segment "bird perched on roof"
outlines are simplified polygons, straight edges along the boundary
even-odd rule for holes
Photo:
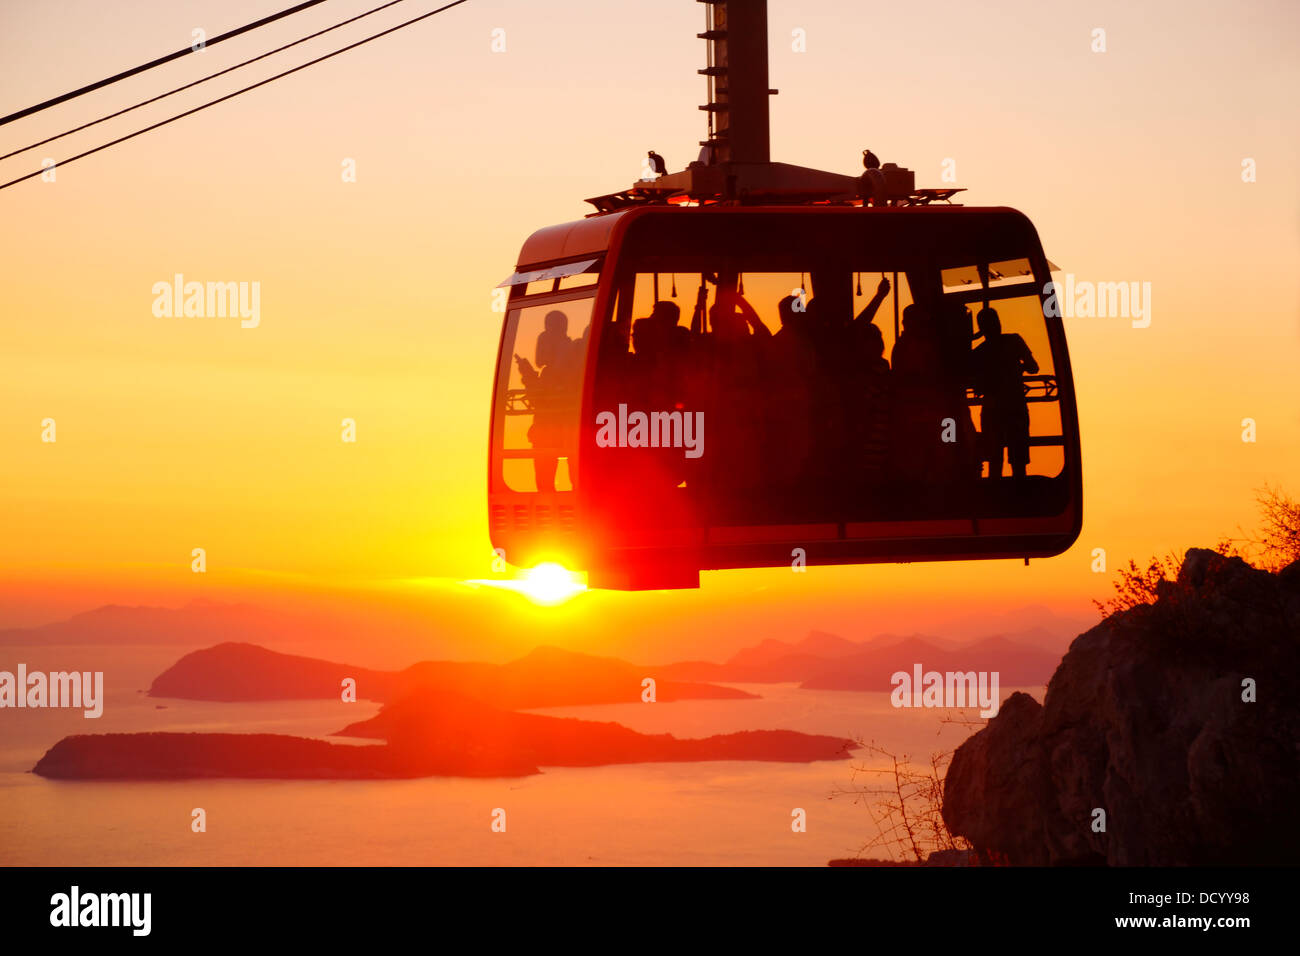
[[[653,150],[647,152],[651,167],[657,175],[665,175],[667,171],[666,163],[663,157]]]
[[[870,149],[863,149],[863,164],[864,168],[870,170],[875,169],[879,169],[881,165],[880,161]]]

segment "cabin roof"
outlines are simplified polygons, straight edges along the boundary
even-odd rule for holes
[[[602,256],[608,249],[615,229],[625,218],[648,214],[703,215],[724,215],[730,213],[774,213],[792,215],[903,215],[912,217],[999,213],[1023,217],[1019,211],[1006,207],[981,207],[947,204],[917,206],[867,207],[848,205],[715,205],[693,206],[646,204],[639,206],[591,215],[586,218],[539,228],[526,239],[518,257],[517,269],[521,272],[577,259]]]
[[[520,271],[526,267],[569,259],[599,255],[607,250],[613,229],[629,210],[623,210],[541,228],[530,235],[520,251],[518,263]]]

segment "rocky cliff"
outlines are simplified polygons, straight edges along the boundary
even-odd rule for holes
[[[1042,704],[1025,694],[1012,694],[989,724],[957,749],[945,782],[943,816],[951,832],[968,838],[983,856],[1019,865],[1166,865],[1295,863],[1300,851],[1300,561],[1275,575],[1208,550],[1190,549],[1176,581],[1162,583],[1155,602],[1114,614],[1075,640],[1053,676]]]

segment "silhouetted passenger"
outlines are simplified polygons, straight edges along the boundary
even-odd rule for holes
[[[807,388],[810,450],[805,481],[809,494],[827,501],[844,500],[863,479],[862,442],[870,394],[876,388],[869,382],[880,369],[872,350],[873,319],[891,286],[883,277],[875,295],[855,318],[853,311],[852,273],[834,267],[824,266],[813,269],[812,282],[816,295],[807,302],[806,309],[795,322],[815,354],[816,369]]]
[[[897,375],[909,379],[923,380],[932,376],[939,363],[939,350],[934,324],[929,313],[914,302],[903,309],[901,333],[893,349],[891,366]]]
[[[709,314],[714,342],[726,346],[738,344],[750,339],[768,339],[773,334],[763,323],[757,313],[740,293],[721,289]]]
[[[989,477],[1001,477],[1004,449],[1014,477],[1025,477],[1029,458],[1029,419],[1023,375],[1037,373],[1039,366],[1021,335],[1002,332],[998,313],[991,308],[983,308],[975,319],[984,342],[972,352],[972,374],[974,390],[982,397],[981,429],[982,457],[989,462]]]
[[[637,319],[632,326],[633,353],[628,359],[617,400],[626,405],[629,411],[651,416],[681,408],[684,403],[682,383],[685,375],[680,349],[674,347],[678,328],[662,307],[672,303],[657,303],[650,316]],[[678,448],[660,445],[607,451],[600,453],[619,462],[620,471],[617,480],[623,494],[652,501],[644,496],[661,494],[680,483],[683,477],[683,452]]]
[[[811,346],[811,332],[808,313],[802,297],[792,294],[781,299],[777,306],[780,328],[773,336],[781,346],[788,343],[791,348]]]
[[[891,433],[891,461],[893,476],[909,487],[921,484],[935,484],[942,478],[943,455],[942,439],[947,406],[942,381],[942,358],[937,324],[930,312],[914,302],[904,309],[902,331],[893,349],[891,362],[894,392],[894,411]]]
[[[850,411],[849,426],[851,440],[846,461],[856,481],[859,494],[878,486],[885,480],[889,463],[893,412],[892,377],[888,361],[884,357],[885,344],[882,332],[867,316],[874,315],[875,309],[870,306],[854,322],[850,338],[852,369],[844,391],[846,408]]]
[[[677,327],[680,319],[680,309],[675,302],[667,300],[659,300],[654,304],[649,318],[666,326]]]
[[[766,393],[763,372],[772,334],[746,299],[735,291],[720,288],[709,314],[710,333],[699,379],[704,404],[706,445],[701,463],[715,504],[744,512],[753,507],[756,490],[765,483],[764,464]]]
[[[806,492],[813,448],[814,393],[818,385],[818,359],[801,298],[791,294],[780,300],[777,309],[781,327],[768,341],[765,367],[767,420],[769,428],[766,445],[765,468],[769,482],[773,487],[786,490],[801,486]]]
[[[626,375],[627,379],[624,398],[631,409],[649,412],[671,408],[681,397],[678,386],[682,371],[679,359],[673,352],[675,326],[669,324],[653,314],[635,321],[632,327],[632,341],[633,353],[630,358]]]
[[[680,325],[680,309],[677,304],[667,300],[660,300],[655,303],[648,319],[657,325],[662,333],[662,345],[665,352],[665,360],[680,365],[685,362],[691,343],[691,336],[689,328]]]
[[[552,310],[545,315],[543,331],[538,335],[534,355],[536,367],[518,353],[514,356],[525,391],[525,397],[533,411],[533,421],[528,430],[527,437],[534,450],[534,468],[538,492],[552,492],[556,490],[555,478],[560,457],[570,457],[576,444],[576,422],[581,354],[567,334],[568,318],[564,311]]]
[[[871,322],[854,326],[853,351],[855,360],[868,371],[886,371],[890,369],[889,362],[884,358],[885,344],[883,335],[878,326]]]
[[[851,354],[854,371],[858,373],[888,371],[889,363],[884,357],[884,339],[880,330],[874,323],[874,318],[891,288],[888,279],[883,276],[872,298],[853,320],[847,342]]]
[[[883,275],[872,298],[854,320],[854,326],[873,325],[875,317],[882,303],[889,293],[891,288],[889,280]],[[883,337],[882,339],[882,356],[883,354]]]
[[[631,343],[634,355],[644,362],[657,362],[662,358],[667,334],[667,330],[662,323],[656,321],[652,316],[635,320],[632,327]]]
[[[893,367],[897,390],[896,439],[906,448],[898,457],[904,478],[928,484],[939,484],[972,478],[978,474],[977,436],[966,398],[970,364],[971,318],[963,304],[939,301],[924,305],[916,302],[905,309],[902,333],[893,353]]]

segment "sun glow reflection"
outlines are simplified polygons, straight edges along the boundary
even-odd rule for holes
[[[522,571],[516,578],[508,580],[474,580],[464,582],[472,586],[489,586],[518,592],[536,604],[546,606],[558,605],[587,590],[579,575],[554,562],[546,562]]]

